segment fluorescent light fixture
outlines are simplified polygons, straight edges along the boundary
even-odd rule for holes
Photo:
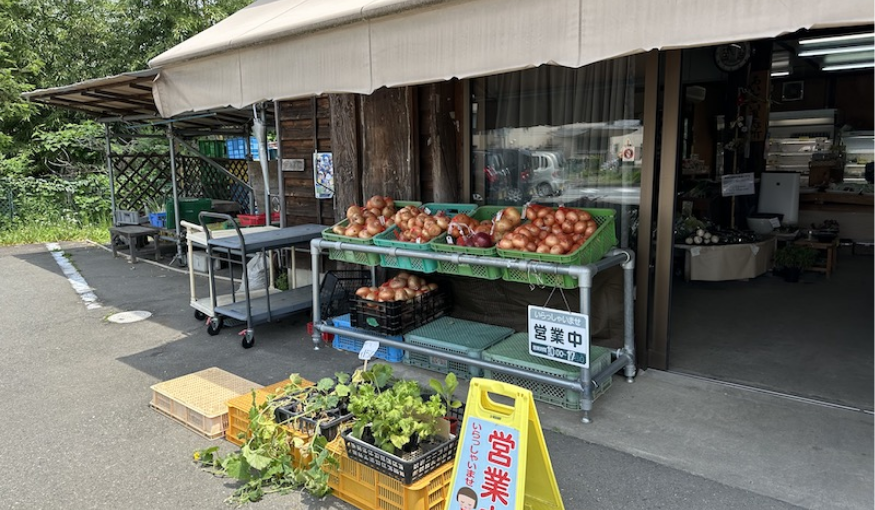
[[[849,41],[867,39],[871,39],[875,37],[875,33],[862,33],[860,34],[851,34],[838,36],[834,36],[801,40],[799,42],[800,45],[815,44]]]
[[[807,50],[799,53],[798,56],[803,57],[839,54],[863,52],[875,50],[875,45],[862,45],[858,46],[853,46]]]
[[[839,65],[827,66],[822,68],[822,71],[834,71],[855,69],[870,68],[875,67],[875,62],[862,62],[858,63]]]
[[[778,77],[789,76],[791,72],[787,71],[776,71],[771,73],[771,77]]]

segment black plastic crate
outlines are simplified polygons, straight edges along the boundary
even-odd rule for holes
[[[372,282],[370,271],[366,270],[340,270],[336,271],[327,271],[320,286],[320,310],[322,319],[340,316],[349,313],[350,297],[354,296],[357,289],[364,286],[371,286]]]
[[[448,295],[439,288],[406,301],[391,301],[381,302],[368,300],[360,298],[353,293],[350,297],[350,318],[352,327],[374,331],[386,336],[401,335],[436,319],[444,315],[449,308],[450,302]]]
[[[335,409],[326,411],[327,418],[320,420],[301,416],[301,401],[293,401],[285,405],[281,405],[274,410],[274,417],[276,422],[293,428],[310,436],[316,435],[318,426],[320,435],[324,436],[330,442],[336,438],[341,424],[352,419],[353,415],[340,409]]]
[[[366,442],[352,436],[351,431],[347,430],[342,433],[345,443],[347,454],[349,458],[374,469],[394,479],[402,481],[404,485],[409,485],[454,459],[458,443],[458,436],[453,436],[448,440],[439,443],[429,450],[417,453],[411,459],[403,459]]]

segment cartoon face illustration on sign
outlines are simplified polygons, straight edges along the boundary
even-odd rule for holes
[[[475,506],[477,505],[477,496],[474,490],[468,487],[461,487],[457,493],[456,499],[459,504],[460,510],[475,510]]]

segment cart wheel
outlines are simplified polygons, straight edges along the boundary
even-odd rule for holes
[[[199,321],[203,321],[206,317],[206,316],[203,312],[199,310],[195,310],[194,313],[194,318]]]
[[[247,331],[244,336],[242,340],[241,344],[244,349],[248,349],[253,347],[255,340],[254,336],[254,332]]]
[[[214,317],[209,320],[207,327],[207,332],[210,336],[214,336],[219,333],[223,326],[223,319],[220,317]]]

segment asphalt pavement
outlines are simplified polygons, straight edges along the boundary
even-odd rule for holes
[[[185,508],[227,508],[225,501],[235,484],[202,471],[192,461],[192,451],[214,444],[229,452],[236,447],[222,440],[209,441],[148,407],[153,384],[214,366],[261,384],[272,384],[295,372],[316,379],[359,366],[355,354],[327,348],[315,350],[306,332],[307,314],[294,315],[278,323],[256,326],[256,347],[244,351],[233,327],[209,337],[203,323],[194,319],[187,273],[147,262],[145,257],[135,265],[93,244],[62,244],[65,256],[86,280],[100,307],[87,307],[44,245],[0,248],[0,318],[4,327],[4,347],[0,362],[0,397],[6,441],[0,451],[0,508],[30,509]],[[781,399],[664,372],[645,371],[630,385],[617,375],[610,390],[595,403],[592,424],[581,424],[579,413],[537,404],[555,475],[566,509],[838,509],[873,509],[873,415]],[[322,500],[297,493],[267,496],[252,509],[352,509],[331,496]],[[115,312],[138,310],[152,312],[150,319],[130,324],[114,324],[105,319]],[[425,381],[433,374],[398,363],[396,372]],[[199,276],[197,284],[202,296],[207,282]]]

